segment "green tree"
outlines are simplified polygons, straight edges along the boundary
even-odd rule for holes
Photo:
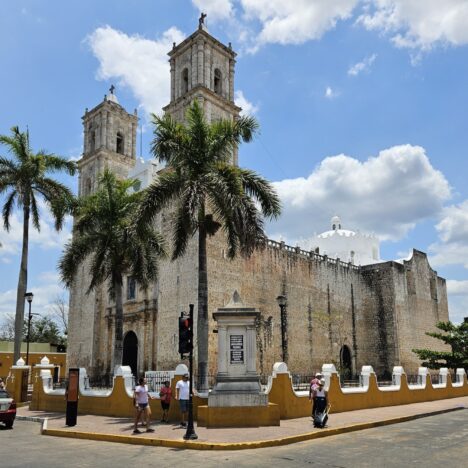
[[[423,361],[423,365],[431,369],[438,369],[442,367],[452,368],[450,369],[463,368],[468,371],[468,321],[465,321],[459,325],[454,324],[449,321],[447,322],[438,322],[436,327],[444,333],[432,332],[426,332],[426,335],[439,339],[451,347],[451,351],[434,351],[427,349],[413,349],[412,351],[417,354],[419,358]]]
[[[116,307],[113,362],[115,366],[122,363],[123,333],[123,300],[122,293],[123,279],[126,274],[133,276],[142,288],[146,288],[150,282],[156,279],[158,257],[164,255],[163,238],[149,226],[145,226],[138,230],[131,229],[131,220],[142,196],[141,192],[132,193],[128,190],[136,184],[136,180],[118,180],[112,172],[106,170],[100,178],[97,192],[79,200],[75,215],[74,238],[67,244],[59,263],[59,269],[62,280],[68,288],[70,288],[80,265],[86,260],[89,266],[90,281],[87,294],[107,281],[110,297],[114,299]]]
[[[274,218],[280,214],[280,201],[273,187],[264,179],[252,171],[235,166],[231,162],[233,153],[242,141],[250,142],[259,126],[253,117],[242,117],[234,121],[222,120],[209,124],[205,120],[203,111],[196,99],[187,112],[185,125],[178,123],[168,115],[161,117],[153,115],[154,137],[152,144],[152,153],[159,160],[167,163],[169,168],[149,187],[142,202],[138,217],[140,223],[151,223],[156,213],[171,204],[175,207],[175,217],[173,225],[173,260],[184,255],[190,238],[198,234],[198,300],[197,323],[197,352],[199,384],[206,389],[208,358],[208,285],[206,244],[208,236],[213,236],[221,227],[226,235],[228,256],[232,259],[240,252],[244,255],[250,255],[256,247],[265,241],[263,217]]]
[[[72,176],[76,169],[75,163],[53,154],[49,154],[44,149],[35,154],[30,145],[29,132],[20,132],[19,127],[13,127],[10,135],[0,135],[0,143],[6,147],[13,158],[0,157],[0,195],[6,196],[2,211],[4,228],[9,232],[10,226],[10,218],[16,207],[22,211],[23,225],[23,232],[21,260],[17,291],[15,322],[14,357],[15,363],[20,355],[20,348],[23,336],[23,326],[25,301],[24,296],[26,292],[28,272],[28,252],[30,217],[34,228],[40,231],[40,216],[38,204],[38,197],[43,200],[52,213],[55,223],[56,230],[61,230],[64,218],[71,205],[73,195],[69,189],[49,176],[49,174],[64,171]]]
[[[59,328],[55,322],[51,317],[47,316],[42,316],[38,317],[34,317],[31,322],[30,333],[30,342],[42,343],[61,344],[64,342],[64,338],[61,334]],[[27,323],[25,323],[25,333],[27,333]]]

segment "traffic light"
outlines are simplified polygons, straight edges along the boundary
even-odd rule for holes
[[[179,353],[182,355],[190,353],[192,349],[192,325],[189,317],[180,316],[179,319]]]

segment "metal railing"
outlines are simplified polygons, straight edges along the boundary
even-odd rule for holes
[[[86,390],[95,389],[111,389],[113,386],[113,374],[104,374],[93,376],[86,376],[84,379],[84,386]],[[132,389],[135,385],[135,380],[133,376]]]
[[[159,392],[166,381],[170,382],[174,376],[174,371],[149,371],[145,373],[146,382],[147,380],[148,390],[151,392],[159,393]]]

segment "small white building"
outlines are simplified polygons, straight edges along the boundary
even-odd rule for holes
[[[133,179],[137,179],[139,182],[135,188],[136,191],[147,188],[153,181],[156,176],[157,172],[163,168],[163,165],[161,164],[153,158],[149,160],[145,160],[142,158],[136,158],[135,166],[131,169],[129,173],[128,178]]]
[[[380,256],[380,245],[379,240],[375,235],[371,234],[370,235],[348,230],[342,228],[341,220],[338,216],[334,216],[331,220],[331,229],[315,236],[311,243],[312,249],[322,255],[326,255],[332,258],[338,258],[342,261],[351,263],[357,265],[364,265],[377,263],[381,261]]]

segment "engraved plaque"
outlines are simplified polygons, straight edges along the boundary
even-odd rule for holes
[[[244,356],[243,335],[230,335],[230,364],[244,364]]]

